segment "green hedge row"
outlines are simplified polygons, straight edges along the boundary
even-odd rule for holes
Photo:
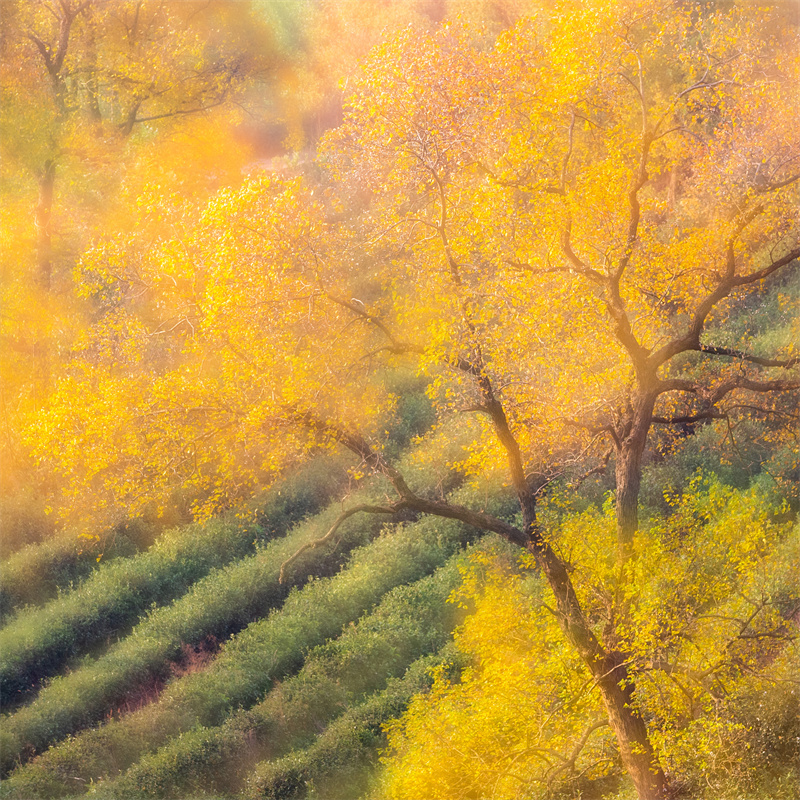
[[[3,719],[0,728],[0,767],[4,775],[19,761],[76,731],[100,721],[115,709],[122,706],[137,688],[155,684],[169,676],[169,664],[180,659],[183,645],[199,643],[211,635],[221,640],[283,602],[294,582],[303,581],[316,570],[334,570],[339,562],[331,563],[332,547],[307,552],[297,563],[284,584],[278,583],[280,564],[302,546],[320,536],[320,519],[314,518],[285,538],[269,542],[254,555],[212,572],[196,583],[173,604],[152,610],[131,632],[96,659],[87,658],[71,672],[51,680],[31,703]],[[367,536],[376,534],[383,520],[370,520],[372,526],[357,528],[353,524],[344,529],[340,552],[364,543]],[[321,517],[330,522],[336,514],[330,513]]]
[[[417,579],[440,566],[476,533],[448,520],[425,519],[358,551],[347,570],[333,579],[316,581],[291,595],[282,610],[253,625],[231,640],[208,670],[179,678],[169,685],[157,703],[77,737],[48,753],[43,760],[51,760],[64,775],[75,769],[94,778],[128,767],[144,755],[196,725],[219,725],[233,708],[252,706],[270,687],[272,682],[299,669],[306,650],[338,634],[345,624],[355,620],[393,587]],[[40,748],[100,718],[114,687],[122,688],[136,676],[138,652],[157,647],[163,633],[151,624],[148,638],[135,634],[119,644],[117,665],[100,662],[65,678],[57,679],[34,704],[8,719],[4,729],[4,765],[7,770],[33,747]],[[245,591],[257,592],[276,573],[281,559],[262,560],[260,574],[253,574]],[[184,615],[207,617],[207,605],[215,601],[215,591],[197,597],[197,603],[185,609]],[[310,562],[295,564],[298,575],[308,573]],[[199,619],[197,630],[208,631],[207,620]],[[99,684],[103,702],[91,699]],[[156,612],[151,619],[159,621],[166,609]],[[12,777],[6,787],[12,791],[16,778]],[[363,517],[362,525],[375,517]],[[118,675],[108,677],[115,666]]]
[[[340,637],[315,649],[309,655],[299,673],[276,686],[263,701],[247,711],[235,713],[217,728],[198,728],[170,741],[156,753],[144,757],[112,786],[114,794],[121,797],[143,793],[155,797],[188,796],[197,792],[212,790],[225,794],[237,791],[248,768],[266,758],[277,758],[293,749],[311,745],[321,729],[346,710],[364,701],[368,694],[385,688],[388,679],[402,675],[412,662],[445,646],[460,614],[447,599],[460,580],[460,553],[432,575],[388,592],[377,608],[354,625],[348,626]]]
[[[53,599],[62,591],[82,581],[98,567],[98,556],[104,564],[119,557],[130,557],[145,549],[142,544],[151,543],[155,535],[155,528],[137,520],[101,534],[98,540],[81,538],[75,530],[65,531],[42,542],[25,546],[3,561],[0,571],[0,623],[5,624],[14,612],[25,606],[39,606]]]
[[[426,656],[414,662],[403,677],[391,679],[385,689],[374,694],[361,704],[342,715],[325,730],[312,745],[305,749],[295,751],[281,758],[259,764],[250,776],[242,796],[251,800],[292,800],[309,797],[331,800],[353,800],[367,793],[377,772],[379,752],[386,744],[383,726],[392,719],[401,715],[414,695],[430,687],[432,670],[439,665],[449,666],[450,678],[455,680],[461,669],[460,657],[450,645],[437,654]]]
[[[16,615],[0,633],[0,691],[6,704],[22,698],[44,678],[58,672],[67,660],[85,651],[95,643],[123,633],[150,607],[163,604],[183,594],[192,585],[212,570],[247,556],[271,537],[284,534],[293,521],[317,509],[344,485],[345,469],[332,469],[315,468],[284,482],[273,490],[261,512],[247,523],[230,516],[188,526],[166,533],[146,552],[132,558],[115,560],[101,567],[80,586],[42,607],[25,610]]]

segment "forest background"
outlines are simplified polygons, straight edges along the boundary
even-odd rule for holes
[[[0,671],[2,797],[97,797],[668,798],[795,798],[800,760],[798,355],[799,11],[796,3],[530,0],[3,0],[0,9],[2,284]]]

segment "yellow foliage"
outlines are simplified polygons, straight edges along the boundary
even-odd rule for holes
[[[456,684],[437,674],[431,692],[415,697],[404,716],[387,727],[390,751],[384,758],[386,767],[381,794],[393,800],[429,797],[433,800],[476,797],[517,798],[545,797],[566,778],[582,773],[589,778],[603,776],[613,761],[608,729],[599,723],[604,718],[598,695],[577,655],[566,646],[556,620],[548,608],[550,599],[538,578],[479,552],[465,573],[462,586],[452,600],[475,608],[454,637],[458,648],[468,656],[470,665]],[[587,733],[587,743],[578,746]]]

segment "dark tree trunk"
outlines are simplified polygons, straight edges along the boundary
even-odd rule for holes
[[[607,713],[610,726],[618,742],[623,766],[633,782],[640,800],[665,800],[668,796],[668,785],[666,777],[658,762],[649,740],[646,725],[636,710],[633,683],[629,676],[620,653],[609,653],[595,676]]]
[[[591,630],[576,595],[566,566],[538,532],[535,518],[530,518],[526,508],[524,512],[531,541],[529,548],[536,558],[556,598],[560,625],[566,637],[575,648],[590,671],[600,691],[607,713],[609,724],[617,740],[623,766],[633,782],[640,800],[665,800],[668,796],[668,782],[649,741],[646,725],[636,709],[633,678],[628,674],[623,654],[606,650]]]
[[[638,503],[641,483],[642,459],[652,421],[656,395],[654,390],[637,392],[634,396],[628,412],[629,417],[619,435],[616,450],[615,474],[616,478],[615,501],[617,528],[618,558],[622,565],[632,556],[634,538],[638,528]]]

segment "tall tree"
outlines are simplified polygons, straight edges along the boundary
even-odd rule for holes
[[[796,350],[758,354],[727,334],[746,297],[795,266],[799,253],[795,217],[800,145],[792,96],[798,65],[796,42],[768,13],[734,7],[727,11],[642,0],[553,4],[552,11],[522,21],[486,53],[451,26],[429,35],[409,30],[376,50],[365,64],[344,122],[318,160],[323,182],[255,180],[218,196],[202,212],[169,198],[145,205],[146,220],[173,219],[173,238],[143,224],[134,238],[110,237],[83,257],[87,289],[114,302],[88,347],[93,359],[77,359],[29,443],[77,496],[91,491],[100,506],[131,509],[178,483],[196,490],[205,509],[230,501],[315,446],[344,446],[360,457],[363,469],[384,475],[396,496],[383,507],[351,507],[341,515],[409,509],[459,520],[499,534],[532,555],[553,594],[560,628],[598,688],[624,765],[642,800],[666,798],[671,788],[637,704],[638,659],[631,632],[637,600],[631,578],[636,561],[641,461],[654,423],[689,425],[722,414],[731,398],[772,398],[798,389]],[[433,491],[414,490],[382,450],[379,418],[393,401],[381,383],[385,360],[406,359],[431,376],[431,391],[445,412],[476,412],[485,423],[465,463],[474,470],[505,468],[520,506],[520,525],[444,501]],[[604,602],[591,609],[536,515],[542,487],[575,464],[599,468],[610,443],[616,477],[615,569],[602,588]]]

